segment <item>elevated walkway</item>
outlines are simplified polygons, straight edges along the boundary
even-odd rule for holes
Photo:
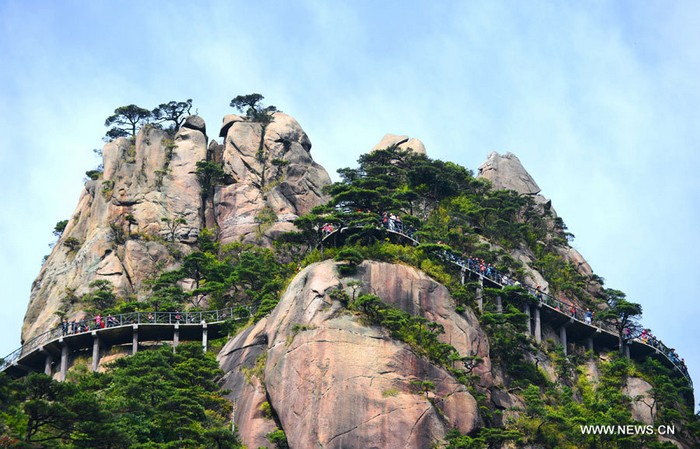
[[[92,369],[96,370],[101,356],[107,348],[131,344],[131,354],[137,353],[140,343],[170,341],[176,347],[180,341],[201,341],[205,351],[209,339],[223,336],[223,324],[230,320],[248,320],[251,312],[240,307],[200,312],[137,312],[105,317],[105,327],[76,332],[62,326],[52,329],[29,340],[23,345],[3,359],[0,371],[5,371],[12,377],[19,377],[31,372],[43,372],[50,375],[57,371],[61,380],[65,379],[70,357],[81,351],[91,350]]]
[[[477,296],[479,308],[483,310],[483,287],[502,289],[507,286],[519,286],[527,290],[534,304],[525,304],[522,311],[529,316],[528,325],[528,332],[539,343],[542,339],[541,323],[545,322],[559,332],[559,338],[564,347],[565,353],[569,342],[584,342],[589,350],[595,347],[619,348],[620,340],[617,330],[607,323],[593,320],[589,325],[586,320],[586,311],[574,306],[562,302],[538,290],[534,287],[517,283],[507,276],[494,270],[483,272],[470,259],[458,254],[445,250],[439,256],[445,261],[459,268],[463,284],[469,279],[478,281]],[[623,346],[626,356],[637,359],[653,357],[672,369],[684,378],[692,390],[692,380],[678,357],[660,341],[653,345],[636,338],[624,341]],[[354,234],[359,232],[368,233],[372,232],[369,226],[358,226],[340,227],[325,235],[319,244],[320,247],[342,245]],[[405,234],[402,228],[387,229],[381,226],[376,226],[376,235],[396,243],[418,246],[420,242],[412,235]],[[497,308],[502,308],[499,296]]]

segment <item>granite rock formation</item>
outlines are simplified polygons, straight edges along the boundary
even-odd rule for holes
[[[24,341],[56,325],[60,319],[55,312],[63,313],[69,319],[79,319],[83,314],[79,298],[90,291],[89,284],[96,280],[106,280],[112,283],[116,293],[122,296],[139,292],[145,279],[154,274],[156,267],[173,268],[176,262],[171,254],[176,251],[187,251],[189,243],[194,242],[202,226],[199,187],[195,172],[197,161],[205,158],[207,138],[202,131],[185,126],[170,140],[164,131],[153,128],[143,128],[133,142],[126,138],[120,138],[105,145],[103,152],[104,172],[101,179],[87,181],[75,211],[32,286],[30,301],[25,317],[22,336]],[[162,219],[182,221],[170,231]]]
[[[485,362],[480,369],[482,386],[488,387],[491,381],[487,339],[473,313],[457,314],[447,289],[416,269],[400,265],[367,261],[360,264],[358,276],[341,279],[332,260],[308,266],[295,277],[276,308],[266,319],[244,331],[226,345],[219,354],[221,366],[226,372],[224,385],[237,405],[236,422],[243,441],[248,447],[258,447],[267,443],[264,436],[278,424],[283,428],[291,448],[310,448],[373,447],[377,448],[426,447],[444,439],[446,432],[455,427],[466,433],[481,426],[475,399],[449,372],[419,356],[406,344],[391,338],[385,329],[365,325],[360,317],[350,312],[330,296],[333,290],[343,289],[348,293],[373,292],[387,302],[408,312],[418,314],[445,326],[444,342],[450,342],[463,355],[481,355]],[[429,396],[411,393],[410,381],[425,379],[434,381],[436,388]],[[275,413],[267,419],[262,411],[268,401]],[[359,282],[359,286],[348,285],[350,281]]]
[[[239,116],[231,115],[225,117],[220,134],[226,136],[221,156],[225,173],[232,178],[232,182],[221,187],[216,193],[214,211],[216,223],[221,230],[220,237],[222,244],[239,240],[251,243],[269,242],[270,238],[293,229],[292,221],[327,200],[321,189],[330,183],[330,178],[324,168],[314,162],[310,155],[311,144],[309,138],[294,118],[278,111],[269,125],[264,127],[259,123],[246,121]]]
[[[410,138],[404,135],[395,135],[389,133],[382,138],[379,143],[374,146],[371,151],[374,151],[382,149],[395,145],[402,150],[411,150],[416,153],[426,155],[426,150],[423,142],[415,138]]]
[[[134,295],[138,298],[148,292],[143,281],[161,270],[176,269],[179,263],[173,255],[189,253],[203,227],[217,229],[222,243],[241,240],[267,245],[273,235],[293,229],[292,220],[326,200],[321,191],[330,181],[329,174],[310,157],[311,142],[295,119],[278,112],[263,134],[263,126],[234,115],[225,116],[222,131],[227,136],[223,145],[208,141],[205,121],[199,116],[190,116],[172,139],[164,130],[146,126],[132,139],[118,138],[103,147],[104,172],[99,179],[87,181],[75,211],[32,286],[30,301],[23,325],[22,342],[57,325],[61,314],[69,319],[80,319],[84,314],[80,298],[91,290],[90,283],[97,280],[109,280],[118,296]],[[223,165],[224,177],[214,187],[213,195],[203,195],[197,173],[197,162],[207,160]]]

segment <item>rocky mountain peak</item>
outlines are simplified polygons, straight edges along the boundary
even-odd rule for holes
[[[426,150],[423,142],[416,138],[410,138],[405,135],[397,135],[388,133],[372,148],[371,152],[383,149],[395,145],[402,150],[411,150],[418,154],[426,154]]]
[[[145,126],[132,138],[119,138],[106,144],[102,150],[104,172],[86,183],[75,210],[33,284],[21,336],[24,341],[57,325],[61,318],[81,319],[85,305],[80,299],[91,290],[90,283],[99,280],[110,281],[116,295],[140,299],[148,293],[143,282],[159,271],[178,268],[182,255],[191,252],[200,231],[205,228],[216,230],[221,242],[244,241],[267,245],[276,234],[294,229],[292,221],[326,200],[321,190],[331,182],[327,172],[310,157],[311,142],[297,121],[289,115],[277,112],[267,126],[233,115],[225,116],[221,132],[226,135],[223,145],[213,141],[209,146],[205,121],[199,116],[189,116],[174,137],[159,128]],[[200,161],[211,162],[223,168],[223,176],[215,180],[210,191],[204,191],[198,173]]]
[[[521,194],[532,195],[536,195],[540,193],[541,189],[530,175],[525,169],[517,156],[509,152],[504,155],[494,152],[490,153],[487,159],[478,169],[478,176],[489,180],[493,184],[494,188],[499,189],[513,190]]]
[[[268,241],[271,237],[293,229],[292,221],[327,200],[322,192],[323,187],[330,184],[331,180],[325,169],[315,162],[310,155],[311,143],[307,135],[296,120],[287,114],[276,112],[271,123],[267,126],[232,115],[226,116],[220,133],[226,136],[224,143],[220,149],[224,172],[232,178],[233,182],[220,188],[214,198],[213,218],[221,231],[220,239],[224,243],[239,240],[250,242]]]

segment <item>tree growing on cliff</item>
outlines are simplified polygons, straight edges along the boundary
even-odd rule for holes
[[[170,101],[170,102],[161,104],[151,112],[154,122],[161,123],[171,122],[171,126],[167,129],[171,134],[177,131],[190,113],[192,106],[192,99],[189,99],[183,102]]]
[[[111,141],[119,137],[135,136],[139,128],[153,118],[153,114],[150,110],[142,108],[136,105],[132,104],[131,105],[118,107],[114,110],[114,114],[108,117],[105,121],[105,126],[110,128],[106,134],[106,138]]]
[[[94,306],[96,311],[101,311],[113,307],[118,299],[113,292],[114,286],[109,280],[95,280],[88,285],[93,290],[84,296],[82,300]]]
[[[638,335],[641,328],[639,321],[642,314],[642,307],[640,304],[627,301],[625,293],[621,291],[613,289],[606,289],[605,292],[606,301],[609,308],[603,311],[598,314],[598,319],[610,324],[617,330],[619,338],[619,347],[620,353],[624,353],[624,346],[628,340]]]
[[[276,107],[271,105],[264,107],[261,102],[264,98],[261,94],[253,93],[254,94],[240,95],[231,100],[230,106],[245,114],[249,120],[262,123],[264,126],[273,121],[273,114],[277,111]]]
[[[68,223],[68,220],[62,220],[58,222],[57,222],[54,228],[53,233],[56,237],[60,237],[65,229]]]

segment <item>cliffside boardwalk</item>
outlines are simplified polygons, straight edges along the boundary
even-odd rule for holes
[[[229,320],[240,321],[250,319],[250,310],[240,307],[217,310],[190,312],[134,312],[107,317],[107,327],[76,332],[68,332],[60,325],[29,340],[16,350],[4,358],[0,369],[15,377],[19,377],[27,373],[41,371],[50,376],[56,371],[54,366],[57,362],[60,381],[65,379],[70,357],[80,352],[92,349],[91,356],[91,370],[96,371],[104,349],[113,346],[131,343],[131,354],[137,353],[140,342],[152,342],[171,341],[175,348],[181,341],[201,341],[204,350],[206,350],[209,338],[219,337],[224,323]]]
[[[533,336],[538,343],[542,341],[542,321],[546,322],[559,331],[559,339],[566,355],[568,342],[583,342],[588,350],[592,350],[596,346],[610,348],[618,347],[620,338],[616,329],[607,323],[600,321],[586,322],[586,311],[572,305],[564,303],[528,285],[519,285],[528,291],[534,304],[524,304],[523,311],[528,317],[527,327],[529,335]],[[446,250],[440,255],[445,261],[458,267],[461,272],[461,284],[465,283],[467,277],[477,279],[479,286],[476,293],[479,310],[483,310],[483,288],[487,286],[502,289],[507,286],[513,286],[512,279],[494,270],[488,275],[479,271],[472,265],[467,257]],[[624,352],[627,357],[634,358],[654,357],[673,369],[684,377],[692,390],[693,384],[688,372],[674,352],[660,341],[653,345],[636,338],[628,340],[624,346]],[[366,230],[366,226],[341,226],[324,235],[319,246],[329,243],[335,245],[343,243],[346,237],[361,230]],[[409,243],[415,246],[421,245],[414,235],[406,234],[403,229],[394,229],[376,226],[376,229],[384,232],[399,243]],[[496,307],[498,311],[502,310],[501,296],[498,296]]]

